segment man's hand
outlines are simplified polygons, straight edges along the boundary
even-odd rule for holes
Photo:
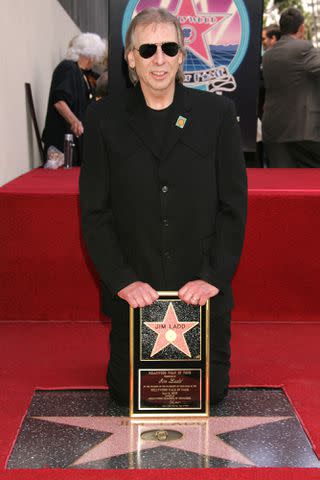
[[[159,298],[157,291],[152,288],[149,284],[138,281],[130,284],[118,292],[118,296],[122,299],[129,303],[130,306],[134,308],[140,307],[144,307],[150,305]]]
[[[215,296],[219,293],[219,289],[212,285],[202,280],[195,280],[187,283],[179,290],[178,295],[180,299],[186,303],[190,304],[203,306],[207,301],[210,298]]]

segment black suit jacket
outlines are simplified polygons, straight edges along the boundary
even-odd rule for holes
[[[204,92],[188,89],[177,84],[173,104],[169,115],[167,132],[161,154],[155,148],[151,128],[147,120],[145,100],[139,85],[124,92],[123,96],[115,98],[110,97],[90,107],[85,124],[83,163],[80,178],[80,195],[83,233],[90,255],[101,278],[104,312],[113,316],[121,302],[116,295],[119,290],[137,280],[147,282],[157,290],[177,290],[190,280],[204,279],[221,290],[212,302],[213,309],[220,312],[233,307],[233,302],[230,283],[239,260],[243,243],[246,213],[246,174],[240,143],[240,136],[233,103],[226,98]],[[187,119],[184,128],[177,127],[176,122],[179,115]]]

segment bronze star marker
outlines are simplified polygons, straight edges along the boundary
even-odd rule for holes
[[[191,357],[190,351],[184,335],[190,330],[200,323],[199,322],[193,321],[182,322],[178,320],[173,304],[170,302],[163,321],[161,322],[145,322],[143,323],[158,335],[151,353],[151,358],[153,356],[171,344],[188,356]]]

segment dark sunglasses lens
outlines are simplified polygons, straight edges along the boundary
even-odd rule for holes
[[[152,57],[155,53],[157,49],[157,46],[154,44],[144,44],[139,47],[139,53],[141,56],[142,57],[146,59]]]
[[[177,43],[173,42],[169,42],[162,44],[162,52],[168,56],[173,57],[177,55],[179,49],[179,45]]]
[[[155,44],[143,44],[138,49],[139,53],[142,57],[146,59],[150,58],[155,54],[157,49],[157,45]],[[179,45],[175,42],[166,42],[161,45],[162,50],[164,54],[168,56],[173,57],[177,55],[179,49]]]

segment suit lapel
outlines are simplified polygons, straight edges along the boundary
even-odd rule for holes
[[[161,157],[162,160],[165,160],[168,155],[173,148],[179,140],[182,135],[185,131],[184,128],[188,128],[190,124],[191,120],[190,116],[191,106],[186,100],[183,87],[177,83],[176,86],[174,100],[172,106],[170,110],[166,132],[165,142]],[[179,117],[182,119],[183,123],[181,127],[177,126],[177,122]]]
[[[164,146],[161,151],[158,151],[156,146],[153,141],[153,137],[152,126],[148,120],[146,113],[146,105],[144,97],[139,84],[133,88],[135,89],[130,89],[127,102],[127,110],[129,115],[128,120],[131,128],[158,160],[164,160],[168,155],[178,141],[180,137],[184,132],[184,128],[180,128],[175,124],[180,116],[186,119],[185,124],[188,128],[190,121],[190,112],[191,108],[187,101],[185,103],[184,89],[178,83],[176,86],[174,100],[168,116],[167,126],[165,132]]]
[[[146,103],[142,92],[139,83],[133,89],[129,89],[128,101],[127,102],[127,109],[129,116],[128,122],[131,128],[142,141],[149,150],[150,150],[159,160],[160,156],[153,141],[152,127],[148,121],[146,113]]]

